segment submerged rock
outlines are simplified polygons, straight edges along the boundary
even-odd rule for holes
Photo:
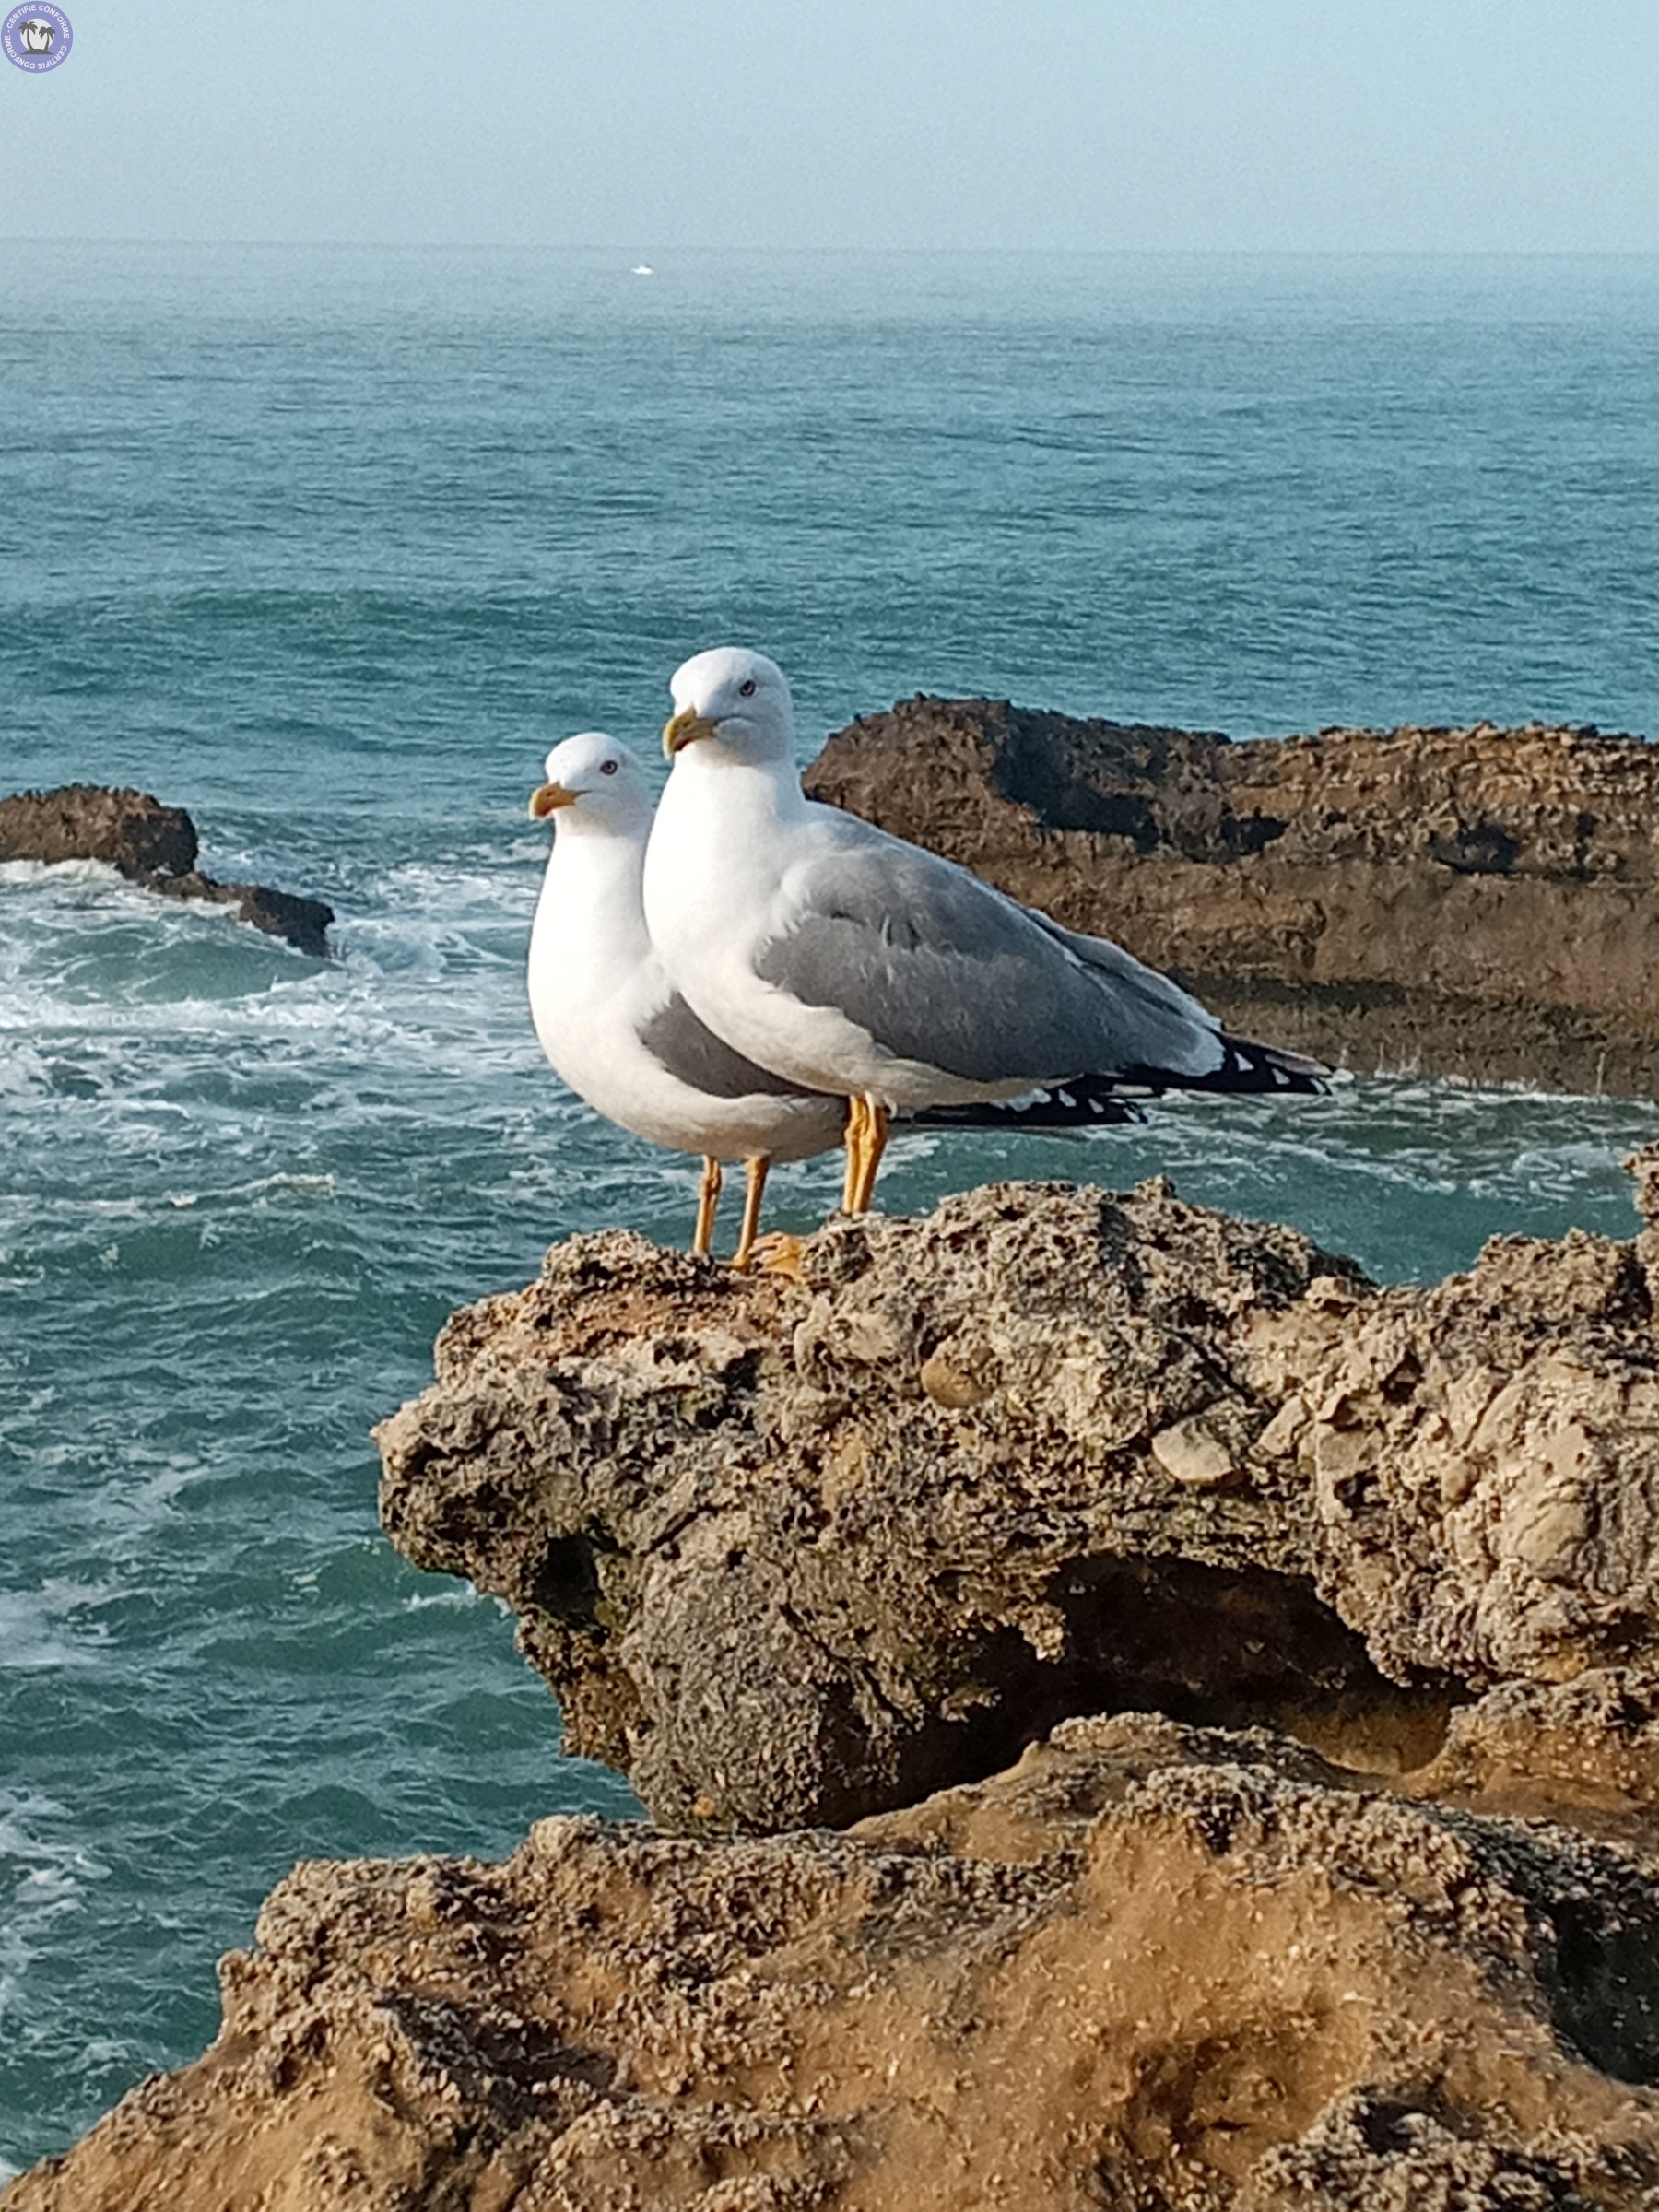
[[[1316,735],[1233,743],[1219,735],[1077,720],[991,700],[916,698],[835,734],[806,777],[809,791],[955,859],[1074,927],[1101,933],[1189,983],[1235,1028],[1362,1071],[1407,1068],[1572,1090],[1659,1096],[1659,971],[1648,952],[1659,929],[1659,748],[1636,738],[1545,726],[1325,730]]]
[[[509,1860],[302,1865],[266,1902],[253,1951],[222,1961],[223,2028],[200,2063],[138,2088],[74,2150],[14,2184],[6,2211],[381,2212],[448,2206],[477,2212],[993,2212],[1147,2211],[1320,2212],[1438,2206],[1455,2212],[1639,2212],[1659,2177],[1659,1883],[1606,1843],[1361,1791],[1311,1753],[1264,1735],[1200,1732],[1146,1718],[1069,1723],[1006,1774],[839,1834],[708,1843],[583,1819],[547,1819]]]
[[[383,1523],[415,1564],[466,1575],[518,1613],[523,1648],[559,1698],[571,1747],[625,1770],[659,1822],[763,1830],[854,1819],[992,1772],[1065,1716],[1150,1708],[1188,1723],[1284,1728],[1358,1771],[1415,1774],[1443,1748],[1453,1711],[1503,1685],[1553,1686],[1608,1669],[1649,1714],[1659,1571],[1659,1347],[1647,1242],[1497,1239],[1469,1273],[1429,1288],[1380,1289],[1298,1234],[1190,1206],[1156,1182],[1126,1196],[1056,1184],[999,1185],[947,1200],[929,1218],[834,1222],[806,1242],[801,1277],[737,1277],[623,1234],[580,1237],[550,1253],[540,1281],[453,1315],[437,1344],[438,1383],[382,1426]],[[1571,1736],[1542,1718],[1520,1744],[1507,1706],[1505,1771]],[[1503,1796],[1488,1755],[1478,1788]]]
[[[326,931],[335,915],[327,903],[255,884],[220,882],[195,868],[199,839],[189,814],[141,792],[78,784],[46,792],[29,792],[0,799],[0,860],[53,863],[88,858],[113,865],[124,877],[159,895],[235,906],[240,918],[317,958],[329,954]]]

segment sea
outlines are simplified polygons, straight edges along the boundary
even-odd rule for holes
[[[547,748],[575,729],[606,728],[656,760],[671,670],[711,643],[758,644],[794,679],[805,758],[834,726],[917,690],[1266,736],[1343,724],[1560,721],[1650,735],[1659,724],[1659,261],[1636,260],[819,255],[244,249],[29,243],[0,240],[0,792],[79,781],[140,786],[194,813],[207,869],[328,899],[337,957],[318,962],[214,912],[158,901],[96,865],[0,865],[0,2177],[69,2142],[135,2082],[198,2054],[217,2029],[216,1956],[249,1943],[259,1901],[298,1858],[443,1852],[499,1855],[549,1811],[639,1817],[624,1780],[562,1750],[559,1713],[496,1602],[404,1565],[378,1531],[371,1424],[426,1383],[433,1334],[454,1305],[528,1279],[554,1240],[618,1224],[685,1241],[696,1166],[603,1125],[541,1061],[524,1000],[524,946],[547,836],[525,810]],[[1408,1068],[1312,1100],[1187,1102],[1087,1138],[912,1136],[891,1154],[879,1202],[904,1212],[994,1176],[1135,1181],[1167,1172],[1188,1198],[1293,1224],[1389,1281],[1437,1280],[1498,1233],[1634,1230],[1622,1155],[1659,1132],[1653,1103],[1453,1085]],[[778,1171],[769,1220],[805,1230],[836,1200],[830,1160]]]

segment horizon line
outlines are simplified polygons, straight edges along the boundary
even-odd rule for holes
[[[1208,245],[932,244],[668,243],[642,248],[634,244],[426,239],[422,240],[84,235],[12,235],[0,240],[0,252],[8,247],[34,253],[87,246],[135,249],[413,253],[456,253],[492,258],[512,253],[687,256],[727,254],[830,257],[849,256],[1241,260],[1419,260],[1616,261],[1659,260],[1659,243],[1646,246]]]

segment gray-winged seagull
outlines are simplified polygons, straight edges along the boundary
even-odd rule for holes
[[[893,1111],[1015,1100],[1037,1086],[1079,1097],[1171,1089],[1311,1092],[1324,1087],[1317,1063],[1229,1034],[1197,999],[1108,941],[1072,932],[994,889],[965,869],[804,794],[795,765],[792,696],[779,666],[755,651],[722,647],[697,654],[676,671],[663,745],[674,764],[648,845],[642,885],[646,923],[667,975],[705,1025],[735,1050],[794,1085],[847,1098],[845,1211],[867,1211]]]
[[[771,1161],[800,1159],[841,1145],[848,1110],[845,1095],[813,1093],[753,1064],[710,1032],[674,987],[647,935],[641,902],[641,877],[653,803],[641,765],[625,746],[603,733],[584,733],[563,741],[547,758],[544,782],[528,802],[532,817],[553,817],[555,835],[531,934],[527,985],[534,1021],[546,1055],[567,1086],[603,1116],[649,1141],[702,1157],[703,1171],[692,1251],[708,1254],[725,1161],[744,1160],[747,1182],[743,1224],[733,1265],[746,1267],[754,1254],[763,1191]],[[1125,1119],[1133,1111],[1108,1098],[1088,1105],[1040,1091],[1010,1107],[982,1104],[902,1118],[935,1126],[1049,1128]]]

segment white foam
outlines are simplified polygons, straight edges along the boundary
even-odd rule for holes
[[[172,1210],[191,1210],[206,1206],[236,1203],[250,1200],[262,1208],[274,1198],[292,1198],[307,1202],[334,1200],[337,1192],[337,1178],[332,1173],[276,1172],[253,1179],[249,1182],[194,1192],[169,1194],[159,1203],[161,1207]]]
[[[402,1603],[404,1611],[413,1613],[434,1609],[450,1610],[465,1610],[483,1603],[483,1594],[471,1587],[458,1586],[454,1589],[430,1593],[413,1593],[405,1597]]]
[[[144,896],[135,886],[130,886],[111,863],[78,857],[49,864],[34,859],[0,861],[0,888],[8,886],[55,888],[91,884],[119,888],[136,900]]]
[[[54,1606],[48,1592],[0,1591],[0,1671],[36,1672],[96,1666],[96,1647],[109,1641],[106,1633],[96,1626],[70,1633],[61,1617],[69,1607]]]
[[[57,1924],[81,1909],[88,1886],[109,1878],[112,1869],[67,1836],[53,1832],[75,1818],[63,1804],[38,1792],[0,1790],[0,1865],[9,1909],[0,1920],[0,2018],[29,2018],[38,2004],[38,1993],[31,2001],[30,1980],[37,1959],[59,1950],[65,1940]]]

